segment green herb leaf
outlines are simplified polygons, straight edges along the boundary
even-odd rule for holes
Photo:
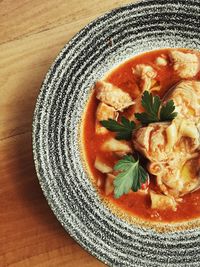
[[[141,122],[143,124],[147,124],[151,122],[157,122],[158,120],[153,117],[152,117],[148,114],[144,112],[140,113],[136,113],[134,114],[137,120]]]
[[[147,91],[145,91],[142,97],[142,102],[141,100],[142,105],[145,109],[146,110],[148,115],[152,117],[156,122],[158,119],[158,114],[161,102],[160,98],[158,96],[154,96],[150,93]]]
[[[139,163],[139,160],[136,161],[133,157],[134,156],[127,155],[117,162],[118,163],[114,166],[114,170],[119,171],[121,172],[116,176],[116,177],[114,181],[114,192],[115,198],[120,198],[123,194],[127,194],[130,190],[131,189],[135,192],[139,190],[140,189],[142,184],[146,182],[148,175],[147,173]]]
[[[122,139],[126,140],[130,140],[132,136],[132,133],[133,131],[136,127],[135,123],[132,121],[130,121],[126,118],[122,116],[121,120],[121,124],[116,121],[112,119],[104,120],[100,121],[100,122],[102,125],[103,126],[109,130],[117,133],[116,138],[116,139],[120,140]]]
[[[135,113],[135,118],[143,124],[147,124],[155,122],[166,121],[170,121],[174,119],[177,115],[177,114],[178,113],[174,112],[175,108],[173,100],[168,101],[165,105],[161,104],[161,100],[158,96],[154,96],[150,93],[146,90],[143,94],[141,103],[145,110],[145,112],[139,113]]]
[[[175,111],[175,106],[173,100],[169,100],[165,105],[163,105],[160,111],[160,120],[163,121],[170,121],[174,119],[177,115],[178,113],[173,111]]]

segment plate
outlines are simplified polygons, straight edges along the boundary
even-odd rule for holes
[[[62,225],[77,242],[93,255],[105,263],[111,266],[200,266],[200,233],[199,228],[194,226],[189,230],[173,230],[162,233],[153,228],[129,223],[113,213],[103,204],[85,171],[80,144],[80,124],[85,106],[92,87],[95,81],[102,78],[107,71],[116,66],[121,62],[141,52],[167,47],[184,47],[196,49],[200,49],[200,3],[196,0],[158,0],[147,0],[128,5],[109,12],[89,24],[74,37],[62,50],[47,74],[38,97],[33,122],[33,146],[34,158],[37,174],[43,191],[52,210]]]

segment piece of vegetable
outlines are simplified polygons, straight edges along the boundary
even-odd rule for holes
[[[145,110],[145,112],[139,113],[135,113],[135,118],[139,121],[144,125],[151,123],[165,121],[170,121],[174,119],[177,115],[177,112],[175,112],[174,113],[175,107],[173,100],[169,100],[167,103],[163,104],[162,105],[161,100],[159,96],[154,96],[146,90],[143,94],[141,103]]]
[[[118,113],[113,107],[109,106],[106,104],[102,102],[101,101],[98,105],[96,112],[96,121],[95,130],[97,134],[105,134],[109,131],[99,123],[99,121],[106,120],[110,118],[110,119],[117,120],[119,114]]]
[[[105,195],[107,196],[113,192],[114,191],[114,187],[113,182],[115,178],[115,177],[114,175],[109,173],[109,175],[108,173],[105,181]]]
[[[164,195],[162,194],[155,193],[155,192],[151,190],[150,192],[151,204],[151,208],[154,209],[162,210],[169,209],[173,209],[171,210],[175,211],[177,210],[176,203],[176,202],[173,197]]]
[[[126,118],[123,115],[121,119],[121,124],[116,121],[112,119],[104,120],[100,121],[100,122],[104,127],[113,132],[117,132],[116,139],[120,140],[122,139],[126,140],[130,140],[131,139],[133,130],[136,129],[136,123],[135,125],[134,121],[130,121]]]
[[[98,170],[103,173],[108,173],[112,171],[112,168],[106,164],[98,157],[96,157],[94,165],[94,167]]]
[[[118,161],[114,167],[115,172],[116,171],[120,171],[120,172],[116,177],[114,180],[114,194],[115,198],[120,198],[123,194],[127,194],[131,189],[135,192],[137,192],[146,181],[148,177],[148,174],[144,169],[139,163],[139,160],[136,161],[131,155],[127,155],[122,158],[122,159]]]
[[[107,140],[102,144],[101,149],[102,151],[117,152],[122,152],[128,154],[128,153],[132,153],[132,149],[130,143],[125,141],[117,140],[115,138],[111,138]]]

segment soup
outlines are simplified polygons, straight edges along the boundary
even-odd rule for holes
[[[186,49],[161,49],[163,50],[152,51],[136,56],[125,62],[110,72],[101,80],[96,82],[85,111],[83,127],[84,150],[87,164],[102,197],[111,202],[128,213],[140,218],[150,221],[162,221],[166,222],[190,220],[200,216],[200,134],[200,76],[199,65],[200,55],[198,51]]]

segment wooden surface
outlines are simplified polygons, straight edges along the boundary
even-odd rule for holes
[[[48,69],[59,52],[67,41],[85,25],[98,16],[111,9],[135,1],[121,0],[42,0],[0,0],[0,267],[9,266],[48,266],[73,266],[90,267],[105,266],[79,246],[63,229],[52,213],[41,191],[35,172],[32,154],[31,135],[32,119],[35,102],[43,79]]]

